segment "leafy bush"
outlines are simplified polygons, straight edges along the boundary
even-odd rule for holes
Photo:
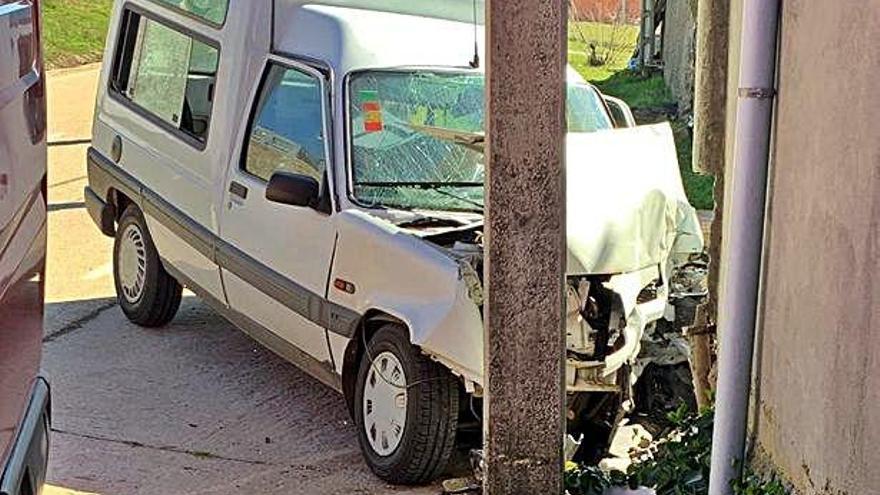
[[[788,491],[782,483],[774,477],[768,480],[754,473],[747,473],[742,480],[733,483],[734,492],[738,495],[787,495]]]
[[[635,454],[634,463],[628,473],[629,485],[633,487],[640,486],[653,487],[659,495],[695,495],[707,493],[711,458],[711,450],[714,415],[710,410],[698,415],[688,415],[686,408],[680,408],[677,412],[670,414],[670,420],[676,428],[669,434],[642,451]]]
[[[585,467],[570,465],[565,474],[566,488],[571,495],[601,495],[611,486],[628,486],[634,489],[643,486],[655,488],[657,495],[707,495],[708,491],[712,437],[714,422],[714,411],[708,410],[696,415],[689,415],[685,407],[669,415],[670,422],[674,424],[674,429],[645,449],[633,453],[633,462],[627,473],[615,472],[608,474],[595,467]],[[742,479],[733,484],[736,495],[786,495],[787,491],[781,482],[774,478],[768,480],[748,470]]]

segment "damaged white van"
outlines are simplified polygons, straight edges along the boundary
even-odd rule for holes
[[[406,484],[423,482],[441,475],[462,430],[478,431],[483,361],[482,289],[484,72],[474,64],[474,25],[472,1],[416,2],[409,0],[214,0],[128,0],[115,3],[88,160],[87,207],[104,234],[115,237],[114,272],[119,303],[131,322],[156,327],[170,322],[180,305],[182,286],[190,289],[252,337],[344,394],[358,427],[360,443],[370,468],[386,481]],[[703,249],[694,211],[686,201],[667,127],[615,131],[609,105],[595,89],[572,74],[569,87],[569,300],[568,381],[571,431],[597,452],[603,451],[629,389],[629,367],[638,354],[642,333],[665,313],[670,273],[676,263]],[[618,102],[618,120],[632,120]]]

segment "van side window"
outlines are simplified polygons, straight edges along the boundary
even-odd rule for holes
[[[183,33],[160,22],[127,10],[123,22],[111,82],[112,89],[152,117],[180,131],[201,143],[206,141],[212,112],[214,91],[220,54],[216,48]]]
[[[321,182],[326,166],[323,115],[323,102],[321,82],[318,78],[297,70],[274,65],[268,71],[250,127],[243,164],[243,170],[268,182],[274,172],[283,170],[312,177]]]

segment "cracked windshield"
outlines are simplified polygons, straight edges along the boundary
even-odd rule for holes
[[[422,71],[377,71],[360,73],[352,76],[350,88],[350,105],[352,152],[352,170],[355,199],[365,206],[433,210],[482,211],[484,196],[483,185],[485,174],[484,145],[484,99],[485,79],[483,74]],[[587,84],[568,84],[568,132],[590,132],[612,128],[612,124],[598,93]]]

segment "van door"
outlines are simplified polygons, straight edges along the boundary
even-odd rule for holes
[[[227,182],[227,197],[221,217],[221,242],[217,250],[230,307],[322,362],[331,362],[325,329],[320,323],[321,307],[327,296],[328,276],[334,250],[336,232],[329,209],[297,207],[270,202],[266,198],[266,187],[274,171],[284,170],[312,177],[321,183],[326,194],[329,183],[327,179],[328,149],[328,95],[324,75],[308,66],[275,60],[269,62],[254,102],[238,162],[230,167]]]

